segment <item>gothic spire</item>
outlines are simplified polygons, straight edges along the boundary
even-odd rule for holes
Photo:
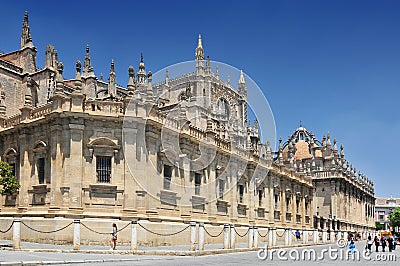
[[[81,72],[81,62],[78,60],[76,63],[76,68],[75,85],[75,89],[77,92],[81,92],[82,90]]]
[[[168,86],[169,86],[169,72],[168,68],[166,68],[165,77],[165,85]]]
[[[137,75],[137,81],[139,85],[141,85],[145,84],[146,80],[145,64],[144,63],[143,59],[143,55],[141,52],[141,58],[139,66],[139,69]]]
[[[33,47],[32,40],[30,33],[29,21],[28,17],[28,13],[29,12],[25,11],[24,18],[23,27],[22,25],[21,42],[21,49],[29,45],[31,47]]]
[[[240,75],[239,79],[238,84],[245,84],[245,80],[244,77],[243,72],[244,71],[240,70]]]
[[[198,45],[196,49],[196,53],[195,54],[196,60],[204,60],[204,51],[202,45],[202,39],[200,34],[199,33],[198,40]]]
[[[240,75],[238,83],[238,92],[240,95],[246,99],[247,97],[247,89],[244,76],[242,69],[240,72]]]
[[[116,78],[114,66],[114,61],[113,58],[111,64],[110,68],[110,72],[108,82],[108,94],[114,96],[116,96]]]
[[[84,63],[83,73],[82,75],[84,78],[89,77],[94,77],[94,70],[91,64],[91,61],[89,51],[89,45],[86,46],[86,51]]]
[[[129,66],[128,75],[129,73],[129,79],[127,88],[128,88],[129,93],[133,93],[134,91],[135,81],[134,76],[135,78],[135,74],[133,66]]]

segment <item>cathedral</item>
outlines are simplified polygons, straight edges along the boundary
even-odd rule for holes
[[[151,221],[158,224],[167,223],[180,224],[195,220],[210,224],[226,224],[290,227],[327,230],[368,231],[374,228],[374,206],[375,200],[373,183],[345,160],[343,147],[338,148],[335,139],[332,146],[330,135],[319,141],[312,132],[300,125],[284,143],[281,138],[278,151],[272,150],[270,143],[260,143],[258,120],[249,122],[246,79],[241,71],[236,88],[219,77],[218,70],[212,72],[209,57],[205,57],[201,35],[198,39],[193,70],[185,75],[170,78],[167,69],[164,81],[153,83],[152,71],[146,71],[143,55],[136,72],[132,65],[128,69],[129,81],[125,88],[117,84],[113,60],[111,64],[108,80],[96,76],[91,61],[89,45],[86,47],[83,63],[76,61],[76,74],[71,80],[63,77],[64,66],[54,46],[48,44],[44,56],[44,68],[39,68],[36,63],[37,51],[31,36],[27,12],[25,15],[22,28],[20,49],[0,55],[0,159],[9,163],[21,187],[16,194],[2,196],[0,217],[29,217],[98,219],[137,220]]]

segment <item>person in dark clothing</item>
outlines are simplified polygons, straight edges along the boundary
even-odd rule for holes
[[[366,243],[366,249],[370,252],[371,252],[371,248],[373,243],[373,241],[371,237],[372,236],[368,236],[368,239]]]
[[[381,243],[383,253],[384,251],[385,253],[386,243],[387,245],[385,237],[382,236],[380,241]]]
[[[388,241],[387,239],[389,250],[389,252],[392,252],[393,248],[393,239],[390,235],[388,239]]]
[[[378,248],[380,244],[379,238],[376,236],[375,235],[374,242],[376,248],[376,252],[378,252]]]

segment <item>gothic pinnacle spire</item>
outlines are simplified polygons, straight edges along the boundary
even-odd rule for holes
[[[108,83],[108,93],[111,95],[116,96],[116,78],[114,66],[114,60],[113,58],[111,63],[110,70],[110,71]]]
[[[88,77],[90,76],[94,77],[94,70],[91,64],[90,53],[89,45],[87,43],[86,48],[86,50],[84,63],[83,72],[82,76],[84,77]]]
[[[195,55],[196,59],[197,60],[199,61],[204,60],[204,51],[202,45],[202,39],[200,34],[199,33],[198,40],[198,46],[197,46]]]
[[[24,19],[22,28],[21,39],[21,49],[27,46],[27,44],[30,44],[31,47],[33,47],[32,40],[30,33],[29,20],[27,11],[25,11],[24,15]]]
[[[245,80],[244,77],[242,69],[241,71],[240,69],[240,73],[239,82],[237,83],[241,84],[245,84]]]

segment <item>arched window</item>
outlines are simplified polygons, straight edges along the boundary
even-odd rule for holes
[[[225,116],[228,118],[230,113],[229,106],[228,102],[225,99],[221,98],[217,100],[217,114]]]

